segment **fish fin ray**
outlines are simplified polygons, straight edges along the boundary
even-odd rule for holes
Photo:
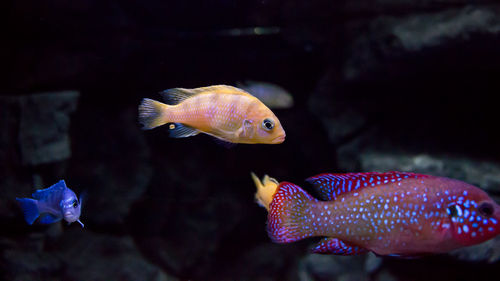
[[[143,125],[142,129],[144,130],[151,129],[166,124],[167,122],[163,116],[163,112],[167,105],[157,101],[148,98],[144,98],[138,108],[139,114],[139,119],[138,117],[139,122]]]
[[[261,180],[257,177],[255,173],[251,172],[251,176],[253,181],[256,186],[257,190],[255,194],[255,199],[258,204],[263,207],[269,210],[269,206],[275,193],[277,189],[279,184],[277,180],[266,175]]]
[[[184,100],[200,93],[197,89],[175,88],[171,88],[173,89],[168,89],[160,92],[160,94],[165,102],[170,105],[175,105],[180,103],[184,101]]]
[[[214,136],[214,142],[221,146],[222,146],[228,149],[235,147],[238,144],[230,142],[224,139],[217,137]]]
[[[44,214],[40,216],[39,222],[42,224],[49,224],[57,222],[61,220],[63,218],[50,214]]]
[[[376,256],[381,257],[385,257],[401,259],[415,259],[424,257],[432,255],[432,253],[425,253],[407,254],[400,254],[396,253],[384,255],[379,255],[375,253]]]
[[[36,200],[29,198],[16,198],[16,199],[21,205],[21,207],[23,211],[25,219],[28,224],[32,225],[35,220],[39,217],[39,212],[37,202]]]
[[[318,201],[297,185],[287,182],[282,182],[278,187],[269,206],[267,229],[268,234],[273,241],[277,243],[288,243],[300,240],[313,235],[312,227],[310,227],[306,221],[309,215],[309,209],[311,205]]]
[[[175,105],[180,103],[189,98],[202,93],[228,94],[232,94],[249,96],[254,97],[246,91],[236,87],[225,85],[215,85],[213,86],[203,87],[191,89],[183,88],[174,88],[165,90],[160,92],[160,94],[166,103],[170,105]]]
[[[186,125],[179,123],[171,123],[168,125],[169,135],[170,137],[175,138],[183,138],[192,136],[196,135],[200,133],[200,131],[196,129]]]
[[[368,251],[367,249],[357,246],[353,245],[349,243],[336,238],[331,238],[330,237],[321,239],[312,250],[313,253],[322,254],[331,254],[348,256],[349,255],[355,255],[367,253]]]
[[[366,187],[372,187],[392,182],[400,181],[409,178],[418,178],[429,177],[424,175],[407,172],[403,172],[391,171],[392,172],[381,173],[377,172],[340,174],[328,173],[320,174],[306,179],[306,181],[313,185],[320,199],[330,201],[336,199],[339,195],[343,194]]]
[[[61,191],[67,188],[67,187],[64,180],[60,180],[60,181],[53,185],[48,188],[44,189],[36,190],[32,195],[33,198],[38,200],[42,200],[46,198],[51,194],[57,191]]]

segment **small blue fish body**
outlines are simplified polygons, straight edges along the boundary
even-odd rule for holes
[[[64,180],[60,180],[59,182],[48,188],[39,190],[32,194],[33,199],[31,198],[15,198],[20,203],[23,210],[26,222],[31,225],[38,217],[41,224],[49,224],[60,221],[62,219],[66,220],[68,223],[77,222],[83,227],[85,226],[79,219],[81,212],[81,197],[79,201],[76,195],[71,189],[67,187]]]

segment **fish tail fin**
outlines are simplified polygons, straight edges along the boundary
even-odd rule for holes
[[[36,200],[29,198],[16,198],[17,201],[20,202],[25,218],[26,222],[31,225],[39,216],[39,212],[37,202]]]
[[[287,243],[297,241],[314,235],[313,228],[309,224],[311,214],[311,208],[317,200],[310,195],[300,187],[292,183],[282,182],[278,187],[269,208],[267,228],[268,234],[273,241],[279,243]]]
[[[148,98],[144,98],[139,106],[139,123],[143,124],[143,129],[148,130],[146,129],[151,129],[168,123],[168,120],[166,120],[164,113],[169,106],[165,104]]]
[[[271,178],[267,175],[263,177],[262,181],[251,171],[251,176],[258,191],[255,194],[255,198],[258,204],[269,210],[269,206],[272,200],[273,196],[277,189],[279,184],[275,179]]]

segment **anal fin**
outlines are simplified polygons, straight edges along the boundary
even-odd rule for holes
[[[181,138],[188,137],[196,135],[200,133],[200,131],[196,129],[180,123],[169,123],[168,126],[169,134],[170,132],[169,136],[173,138]]]
[[[358,246],[352,245],[336,238],[323,238],[312,250],[313,253],[324,254],[345,255],[343,256],[363,254],[368,252],[368,250],[364,248]]]

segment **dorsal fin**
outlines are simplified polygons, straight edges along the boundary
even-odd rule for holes
[[[322,174],[308,178],[306,181],[313,184],[321,199],[330,201],[336,199],[339,195],[365,187],[374,187],[376,186],[399,181],[409,178],[417,178],[428,177],[424,175],[407,172],[404,172],[390,171],[392,172],[381,173],[377,172],[359,173],[334,174],[330,173]]]
[[[180,103],[186,99],[197,94],[197,92],[193,91],[196,89],[175,88],[171,88],[173,89],[168,89],[161,92],[160,93],[160,94],[166,103],[170,105],[175,105]]]
[[[217,85],[213,86],[203,87],[191,89],[183,88],[174,88],[165,90],[159,93],[167,104],[171,105],[175,105],[180,103],[186,99],[201,93],[231,94],[244,95],[253,97],[252,95],[245,91],[241,89],[231,86],[225,85]]]
[[[64,180],[60,180],[59,182],[55,184],[48,188],[39,190],[32,194],[32,197],[35,199],[40,200],[45,198],[51,194],[56,191],[64,190],[67,187]]]

